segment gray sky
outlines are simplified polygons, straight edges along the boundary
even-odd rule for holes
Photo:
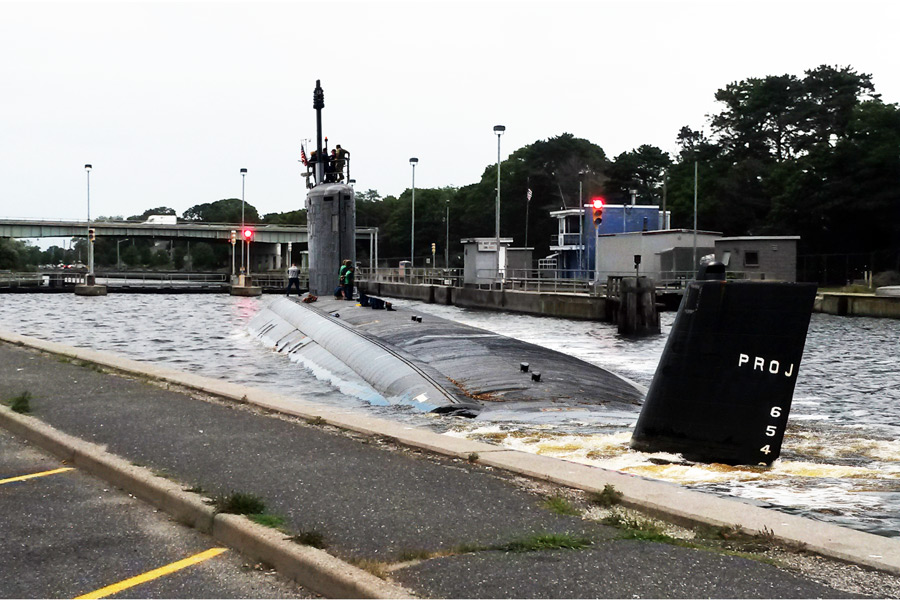
[[[87,213],[84,164],[91,163],[91,215],[132,215],[163,204],[181,213],[193,205],[241,195],[240,167],[247,167],[246,200],[264,213],[302,209],[305,191],[298,161],[301,140],[316,138],[312,94],[317,78],[325,88],[324,135],[350,150],[357,189],[398,195],[411,184],[410,156],[417,156],[416,187],[472,184],[497,157],[496,123],[508,127],[501,141],[502,157],[529,143],[568,132],[601,145],[610,157],[648,143],[674,153],[676,132],[684,125],[701,128],[715,108],[713,93],[730,82],[756,76],[797,74],[821,64],[848,65],[871,75],[885,102],[900,102],[900,74],[896,44],[900,14],[900,2],[842,1],[612,1],[346,2],[331,0],[319,2],[142,2],[90,3],[0,2],[0,217],[84,218]]]

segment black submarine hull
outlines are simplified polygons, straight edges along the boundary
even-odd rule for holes
[[[704,280],[689,283],[633,434],[630,447],[640,451],[677,453],[692,461],[732,464],[769,465],[779,456],[817,288],[814,284]]]

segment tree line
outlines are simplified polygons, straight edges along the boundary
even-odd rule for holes
[[[676,134],[677,153],[673,156],[653,145],[642,145],[611,158],[594,142],[566,133],[519,148],[501,163],[501,237],[513,237],[515,246],[533,246],[535,259],[549,254],[551,236],[557,232],[557,222],[548,212],[576,206],[599,194],[612,204],[630,202],[633,193],[637,204],[664,204],[672,212],[672,228],[692,228],[696,169],[698,228],[727,235],[799,235],[801,255],[856,254],[871,256],[881,270],[900,270],[900,110],[896,104],[885,103],[875,91],[872,76],[847,67],[821,65],[798,76],[787,74],[731,82],[714,94],[719,107],[699,130],[685,125]],[[466,186],[416,189],[416,265],[424,265],[436,242],[438,265],[442,265],[449,218],[450,266],[462,266],[460,238],[494,236],[497,165],[487,165],[479,181]],[[383,197],[375,190],[357,191],[357,226],[379,227],[381,266],[396,266],[396,261],[409,259],[412,190]],[[193,206],[182,214],[183,221],[240,222],[241,200],[232,198]],[[244,220],[249,223],[306,224],[305,210],[260,215],[254,206],[244,205]],[[144,220],[151,214],[176,214],[172,208],[158,207],[128,219]],[[0,248],[0,269],[9,261],[9,243]],[[214,248],[215,260],[227,262],[228,249]],[[368,243],[357,252],[360,259],[368,262]]]

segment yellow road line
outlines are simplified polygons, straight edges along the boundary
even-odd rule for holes
[[[4,479],[0,479],[0,485],[10,483],[56,474],[72,470],[75,468],[60,468],[57,469],[15,477]]]
[[[172,573],[212,558],[226,551],[228,548],[213,548],[206,551],[187,558],[156,569],[135,577],[130,578],[95,591],[75,598],[75,600],[104,598],[105,597],[146,582]]]

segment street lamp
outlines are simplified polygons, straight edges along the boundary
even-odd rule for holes
[[[419,158],[412,157],[408,160],[412,168],[412,195],[411,232],[411,248],[410,257],[411,267],[414,267],[414,243],[415,221],[415,168]]]
[[[446,200],[446,233],[445,256],[445,268],[449,269],[449,216],[450,200],[448,197]]]
[[[245,258],[244,247],[246,242],[244,241],[243,236],[245,216],[244,212],[245,210],[244,206],[245,206],[244,196],[245,192],[245,177],[247,172],[247,168],[241,168],[240,172],[242,179],[242,195],[241,199],[242,201],[241,224],[242,239],[241,262],[241,266],[240,270],[242,274],[245,273]]]
[[[493,130],[497,136],[498,142],[497,169],[497,189],[495,215],[495,229],[497,260],[497,276],[499,277],[501,263],[500,262],[500,137],[505,131],[505,126],[501,125],[495,125]]]
[[[87,179],[87,231],[88,273],[86,279],[86,283],[92,286],[94,273],[93,266],[93,243],[91,239],[90,212],[90,172],[92,168],[92,164],[85,164],[84,167],[86,171]]]

